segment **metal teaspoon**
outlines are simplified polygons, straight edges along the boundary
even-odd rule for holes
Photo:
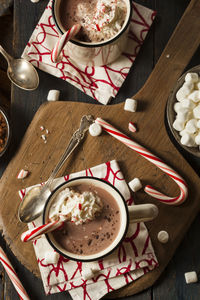
[[[89,127],[94,121],[93,117],[89,115],[86,115],[82,117],[79,129],[75,131],[68,145],[59,162],[54,169],[51,174],[45,185],[41,186],[34,187],[29,191],[27,193],[20,204],[18,211],[18,216],[21,222],[27,223],[32,221],[41,215],[47,199],[51,193],[51,185],[54,179],[58,172],[65,162],[69,156],[79,144],[84,137],[85,133],[89,128]]]
[[[0,44],[0,52],[4,57],[7,61],[8,65],[7,73],[8,77],[11,81],[13,83],[20,88],[24,89],[25,90],[33,90],[37,88],[39,83],[39,79],[38,74],[36,70],[31,63],[24,59],[23,58],[15,59],[8,54],[3,48]]]

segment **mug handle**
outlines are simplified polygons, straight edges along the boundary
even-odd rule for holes
[[[156,218],[158,214],[158,209],[156,205],[152,204],[142,204],[140,205],[134,205],[128,206],[129,218],[131,223],[135,223],[142,222],[150,221]]]

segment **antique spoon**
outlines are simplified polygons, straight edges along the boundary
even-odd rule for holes
[[[85,133],[89,128],[89,127],[94,121],[93,117],[89,115],[84,115],[81,120],[79,129],[75,131],[67,147],[60,160],[51,174],[49,178],[46,183],[42,186],[38,186],[31,189],[27,193],[20,204],[18,212],[18,216],[20,220],[25,223],[31,222],[41,215],[42,212],[45,205],[46,201],[51,193],[51,185],[56,175],[67,159],[77,146],[84,137]]]
[[[8,54],[3,48],[0,44],[0,52],[4,57],[7,61],[8,65],[7,73],[8,77],[11,81],[13,83],[20,88],[24,89],[25,90],[33,90],[37,88],[39,83],[39,78],[36,70],[31,63],[26,60],[22,58],[18,59],[15,59]]]

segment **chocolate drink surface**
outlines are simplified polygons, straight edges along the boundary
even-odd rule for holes
[[[124,0],[62,0],[60,4],[59,13],[61,23],[64,29],[67,30],[71,28],[75,24],[80,24],[82,27],[80,31],[77,36],[76,36],[78,40],[86,42],[101,42],[109,39],[116,35],[121,29],[124,23],[126,17],[127,9],[126,4]]]
[[[89,255],[97,253],[107,248],[115,239],[118,233],[120,226],[120,210],[117,203],[112,195],[103,189],[92,186],[82,184],[75,187],[79,192],[92,191],[93,193],[97,193],[103,203],[103,208],[99,216],[98,216],[93,220],[87,223],[77,225],[74,223],[69,221],[65,222],[64,226],[62,229],[51,232],[54,238],[63,248],[72,253],[76,254],[85,255]]]

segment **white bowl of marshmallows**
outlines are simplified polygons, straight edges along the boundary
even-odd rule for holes
[[[170,128],[175,138],[182,147],[189,152],[196,156],[200,156],[200,66],[196,66],[185,73],[180,77],[168,100],[167,107],[167,117]]]

